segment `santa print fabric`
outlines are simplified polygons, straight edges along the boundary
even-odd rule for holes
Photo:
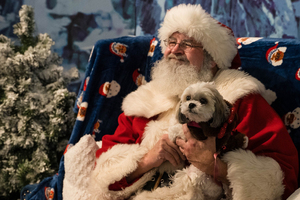
[[[235,107],[238,109],[239,121],[236,130],[247,135],[249,139],[248,150],[250,150],[257,155],[267,156],[276,160],[280,166],[284,174],[284,178],[283,182],[285,189],[283,199],[285,199],[297,188],[298,164],[298,156],[294,145],[280,118],[276,113],[263,98],[260,94],[250,94],[242,99]],[[102,148],[97,151],[97,159],[104,152],[105,152],[113,146],[120,143],[133,144],[141,144],[144,129],[150,119],[135,117],[128,117],[123,114],[119,115],[119,125],[114,135],[105,135],[102,139]],[[129,186],[124,177],[122,180],[114,184],[110,185],[109,189],[114,190],[120,190]]]

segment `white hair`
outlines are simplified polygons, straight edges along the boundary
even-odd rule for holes
[[[197,82],[202,81],[208,82],[212,80],[213,74],[211,70],[212,62],[212,57],[204,50],[204,58],[202,67],[199,69],[189,63],[185,56],[177,56],[177,59],[181,60],[181,62],[169,58],[176,57],[174,54],[170,54],[167,58],[163,58],[155,63],[152,69],[151,74],[152,81],[157,82],[159,85],[158,89],[162,90],[163,93],[167,95],[172,96],[176,95],[181,96],[181,95],[185,88],[192,84]]]

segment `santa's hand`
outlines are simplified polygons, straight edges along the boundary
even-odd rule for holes
[[[173,143],[169,138],[167,134],[164,134],[162,137],[154,146],[144,157],[143,160],[144,164],[146,164],[152,167],[152,168],[157,167],[159,167],[163,162],[168,161],[174,166],[178,166],[181,162],[183,160],[185,160],[185,158],[179,149],[178,146]]]
[[[168,134],[164,134],[162,137],[154,146],[141,160],[138,164],[138,165],[137,169],[126,177],[127,181],[131,182],[153,168],[158,167],[165,161],[169,161],[172,165],[177,166],[181,163],[181,161],[186,159],[179,149],[180,148],[169,139]]]
[[[214,154],[216,151],[215,137],[209,137],[205,140],[201,141],[195,139],[191,134],[186,124],[185,123],[182,127],[185,135],[186,137],[186,141],[179,138],[176,139],[176,143],[179,147],[180,151],[184,154],[189,162],[202,171],[208,174],[213,175],[214,171]]]

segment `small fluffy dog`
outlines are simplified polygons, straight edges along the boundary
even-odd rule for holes
[[[212,82],[198,82],[198,83],[191,85],[185,89],[182,95],[180,105],[177,114],[177,119],[180,124],[187,124],[192,136],[198,140],[206,140],[210,136],[216,136],[216,151],[221,155],[231,150],[239,148],[246,148],[248,143],[248,139],[244,134],[236,132],[232,132],[236,125],[237,117],[236,110],[229,102],[225,101]],[[169,130],[169,137],[173,142],[178,137],[185,139],[181,126],[176,123],[173,127],[171,126]]]
[[[238,148],[245,148],[248,142],[247,137],[243,134],[231,131],[235,128],[237,116],[236,112],[230,103],[226,102],[217,90],[213,83],[204,82],[201,82],[188,86],[184,91],[181,97],[181,101],[178,108],[177,116],[174,116],[170,121],[170,126],[168,130],[171,141],[175,142],[176,138],[179,137],[185,139],[181,124],[187,123],[192,136],[199,140],[204,140],[211,136],[216,136],[216,149],[220,156],[226,152]],[[149,199],[172,200],[208,200],[221,199],[223,194],[223,189],[220,185],[216,183],[213,177],[201,171],[193,165],[188,166],[176,171],[176,173],[172,178],[172,184],[168,187],[159,187],[152,191],[143,191],[137,199]],[[226,186],[224,186],[225,193],[230,194],[230,189]]]
[[[181,97],[181,101],[179,106],[177,116],[169,122],[172,124],[169,129],[169,137],[174,143],[177,137],[184,139],[186,139],[182,130],[182,124],[187,123],[189,129],[193,137],[199,140],[206,140],[209,136],[216,136],[216,150],[220,157],[227,152],[239,148],[246,148],[248,143],[248,138],[244,134],[232,131],[236,126],[237,115],[235,109],[229,102],[225,101],[221,95],[215,87],[214,83],[208,82],[198,82],[198,83],[191,85],[185,89]],[[173,196],[174,199],[218,199],[222,196],[223,190],[221,186],[215,182],[214,178],[201,171],[192,165],[178,171],[174,177],[171,187],[176,188],[180,198]],[[164,192],[165,189],[159,188],[160,192]],[[166,194],[166,199],[170,198]]]

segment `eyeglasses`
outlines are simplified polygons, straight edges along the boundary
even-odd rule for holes
[[[171,38],[164,40],[163,41],[166,46],[167,47],[172,50],[177,44],[179,44],[179,48],[186,52],[190,51],[193,48],[198,47],[202,48],[204,47],[200,45],[198,46],[199,45],[194,45],[190,42],[183,41],[179,43],[177,43],[177,41],[173,39],[169,39]]]

